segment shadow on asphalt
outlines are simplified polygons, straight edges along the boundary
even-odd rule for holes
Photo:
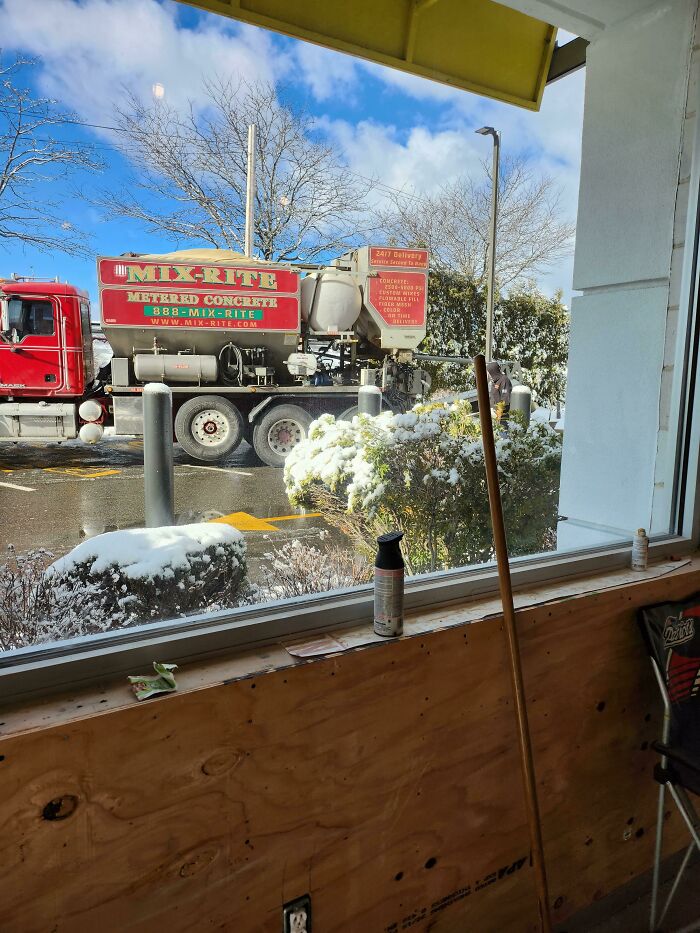
[[[32,442],[0,443],[0,471],[37,470],[54,468],[127,466],[137,466],[143,463],[143,445],[140,439],[110,439],[93,446],[87,445],[79,441],[68,441],[61,443]],[[227,458],[209,465],[223,468],[250,467],[266,467],[249,444],[243,440],[238,448]],[[202,466],[201,462],[193,459],[175,442],[174,447],[174,461],[176,465],[187,465]]]

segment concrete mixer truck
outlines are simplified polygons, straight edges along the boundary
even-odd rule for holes
[[[0,441],[80,439],[95,444],[109,425],[118,436],[142,434],[142,386],[153,381],[169,384],[173,394],[175,440],[196,460],[211,462],[225,458],[246,438],[264,463],[280,467],[293,447],[305,436],[312,420],[324,412],[347,418],[356,412],[358,385],[378,385],[384,406],[398,411],[412,405],[428,388],[428,376],[414,359],[414,352],[425,335],[428,258],[427,250],[367,246],[349,251],[324,267],[262,262],[223,250],[188,250],[158,255],[129,254],[97,260],[101,328],[114,354],[109,364],[97,370],[93,356],[90,303],[86,292],[61,282],[0,279]]]

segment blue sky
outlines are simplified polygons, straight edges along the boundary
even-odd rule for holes
[[[176,107],[191,100],[196,108],[204,102],[202,80],[215,75],[238,75],[271,81],[318,118],[322,132],[334,143],[351,170],[395,188],[411,187],[420,195],[464,173],[479,173],[481,159],[489,153],[489,140],[475,135],[474,129],[486,123],[501,129],[503,152],[525,156],[536,171],[551,174],[562,188],[562,214],[575,220],[579,169],[584,76],[582,71],[547,88],[540,113],[535,114],[206,13],[169,0],[0,0],[0,32],[5,62],[16,53],[41,59],[26,77],[37,94],[54,98],[88,124],[111,124],[114,106],[124,102],[125,88],[150,101],[154,83],[163,84],[167,101]],[[62,217],[90,233],[95,254],[170,250],[175,244],[164,235],[149,235],[138,224],[104,220],[97,209],[67,188],[50,192],[63,200]],[[14,245],[4,250],[0,243],[0,277],[12,272],[61,277],[96,294],[94,261],[40,253]],[[78,176],[73,182],[89,196],[99,188],[118,188],[130,168],[112,147],[114,133],[77,126],[64,131],[66,138],[94,143],[107,166],[100,176]],[[570,296],[572,261],[569,257],[539,277],[540,286],[548,293],[559,287]]]

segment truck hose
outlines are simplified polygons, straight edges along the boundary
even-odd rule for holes
[[[221,378],[224,383],[228,385],[242,385],[243,379],[243,361],[242,354],[239,348],[232,343],[228,343],[219,351],[219,359]],[[231,352],[236,356],[236,362],[237,374],[232,377],[228,372],[232,368],[230,358]],[[224,362],[223,356],[226,351],[229,355],[228,361]]]

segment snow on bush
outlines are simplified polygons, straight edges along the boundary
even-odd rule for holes
[[[230,526],[216,523],[201,523],[188,525],[146,529],[128,529],[101,534],[83,542],[48,568],[45,576],[53,591],[51,611],[38,627],[37,640],[61,639],[172,618],[234,605],[246,573],[246,547],[241,533]]]
[[[12,650],[32,643],[37,640],[40,623],[51,612],[53,604],[51,586],[45,577],[45,571],[55,556],[45,549],[37,549],[18,555],[14,547],[9,545],[5,562],[0,563],[0,650]]]
[[[418,573],[492,560],[494,555],[479,423],[466,400],[418,405],[405,414],[384,413],[374,418],[361,415],[348,422],[324,414],[311,425],[307,439],[294,448],[287,460],[283,477],[291,503],[320,510],[330,522],[352,537],[362,550],[373,553],[375,536],[395,527],[405,532],[404,553],[409,573]],[[516,415],[506,422],[497,417],[495,424],[497,435],[496,446],[508,540],[512,555],[533,553],[553,547],[556,530],[561,438],[547,423],[533,422],[526,428]]]
[[[373,578],[373,569],[364,556],[336,547],[324,548],[323,551],[295,539],[275,548],[264,555],[265,583],[256,589],[256,601],[261,602],[349,588],[368,582]],[[323,537],[329,532],[322,532]]]

